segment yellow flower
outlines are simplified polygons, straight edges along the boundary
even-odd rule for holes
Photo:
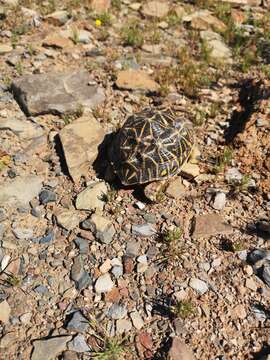
[[[95,25],[98,27],[102,25],[102,23],[100,19],[96,19],[95,21]]]

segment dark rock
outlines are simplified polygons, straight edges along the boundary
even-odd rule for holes
[[[68,323],[66,327],[66,329],[71,331],[82,332],[80,333],[86,332],[89,326],[89,321],[84,317],[80,311],[77,311],[73,313],[71,319]]]
[[[56,195],[53,191],[46,189],[45,189],[41,191],[39,195],[39,199],[41,204],[46,204],[50,202],[55,202],[56,200]]]
[[[37,115],[50,113],[57,114],[63,114],[77,111],[80,106],[92,108],[102,103],[105,99],[103,89],[96,85],[89,85],[93,79],[88,72],[83,70],[78,72],[64,73],[52,73],[42,74],[26,75],[14,81],[11,86],[15,98],[27,115]]]
[[[89,251],[89,242],[86,240],[80,237],[77,237],[74,241],[77,247],[79,248],[80,254],[87,254]]]

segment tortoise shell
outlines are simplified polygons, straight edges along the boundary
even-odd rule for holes
[[[193,133],[186,125],[184,121],[175,115],[172,110],[158,111],[150,109],[146,109],[127,118],[124,124],[116,134],[110,149],[109,157],[114,170],[124,185],[130,185],[148,183],[148,182],[167,179],[175,175],[181,170],[181,166],[186,162],[191,152],[193,144]]]

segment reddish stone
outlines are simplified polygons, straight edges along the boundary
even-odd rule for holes
[[[141,332],[138,336],[139,341],[143,347],[149,350],[151,350],[153,347],[153,343],[152,338],[150,334],[146,332]]]
[[[125,257],[124,260],[124,272],[127,274],[131,274],[133,272],[135,265],[135,264],[132,258],[130,257]]]
[[[129,292],[128,288],[124,287],[125,288],[122,288],[119,290],[121,297],[125,298],[129,297]]]
[[[106,293],[105,294],[105,300],[106,302],[110,302],[114,303],[115,302],[119,302],[120,298],[121,300],[121,295],[119,289],[117,288],[113,288],[110,292]]]

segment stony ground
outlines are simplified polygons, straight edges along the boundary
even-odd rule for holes
[[[270,175],[270,64],[270,23],[269,2],[257,0],[198,1],[64,0],[33,1],[2,0],[0,8],[1,25],[0,68],[0,335],[1,359],[108,359],[171,359],[178,360],[201,359],[268,359],[270,355]],[[196,137],[197,159],[190,164],[160,192],[156,204],[143,198],[141,188],[125,188],[116,180],[109,181],[102,146],[104,137],[119,128],[127,116],[149,106],[156,108],[171,107],[192,125]]]

